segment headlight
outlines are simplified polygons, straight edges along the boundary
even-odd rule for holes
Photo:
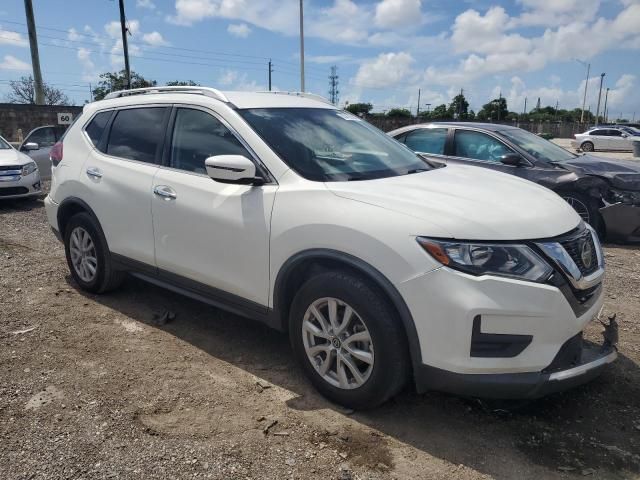
[[[26,176],[29,175],[37,170],[37,166],[35,162],[31,162],[23,166],[22,171],[22,176]]]
[[[439,262],[448,267],[474,275],[493,275],[520,279],[537,282],[545,281],[551,274],[553,270],[535,251],[525,245],[462,242],[435,240],[418,236],[417,241],[425,250]]]
[[[611,189],[609,190],[611,203],[621,203],[631,205],[640,205],[640,191],[632,191]]]

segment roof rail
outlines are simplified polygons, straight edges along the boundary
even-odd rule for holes
[[[126,90],[122,90],[111,92],[104,97],[104,99],[111,99],[134,95],[162,93],[184,93],[205,95],[223,102],[228,103],[229,99],[220,91],[214,88],[197,86],[162,86],[158,87],[151,87]]]
[[[286,91],[261,91],[260,93],[269,93],[283,95],[297,96],[314,100],[333,105],[328,99],[317,94],[310,93],[306,92]]]

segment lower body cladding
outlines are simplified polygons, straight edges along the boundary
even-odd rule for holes
[[[0,171],[0,199],[23,198],[36,196],[41,194],[41,181],[38,171],[37,171],[25,176],[17,175],[2,175],[3,171]]]
[[[490,276],[475,277],[443,267],[402,283],[398,287],[412,314],[420,343],[421,365],[414,366],[414,374],[418,391],[435,390],[463,395],[502,399],[535,398],[587,382],[596,377],[607,364],[615,360],[617,353],[613,345],[593,345],[582,341],[582,330],[598,313],[603,303],[602,286],[593,288],[583,295],[575,294],[562,279],[556,278],[558,286]]]
[[[607,240],[613,241],[630,242],[640,242],[640,205],[630,205],[619,203],[606,206],[600,209],[600,213],[603,219],[606,229]]]

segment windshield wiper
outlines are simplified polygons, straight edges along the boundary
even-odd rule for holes
[[[422,168],[417,168],[408,170],[406,173],[409,174],[413,174],[422,172],[427,171],[430,169],[421,167]]]

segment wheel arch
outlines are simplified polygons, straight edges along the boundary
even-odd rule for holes
[[[281,267],[274,282],[273,299],[273,306],[280,323],[277,328],[283,331],[289,331],[289,314],[291,302],[300,285],[307,279],[319,272],[341,269],[353,272],[372,282],[384,295],[396,311],[401,321],[403,329],[410,351],[412,366],[421,365],[421,353],[418,335],[412,315],[403,298],[393,284],[377,269],[362,259],[346,253],[329,249],[310,249],[298,253],[289,258]]]
[[[59,232],[62,238],[64,238],[66,225],[73,216],[79,213],[88,213],[96,222],[101,229],[101,226],[95,213],[89,205],[82,199],[75,197],[68,197],[61,202],[57,212],[57,221]]]

